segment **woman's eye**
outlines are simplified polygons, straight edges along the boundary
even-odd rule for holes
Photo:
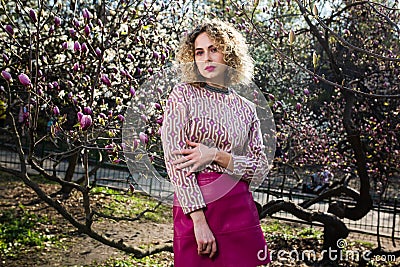
[[[202,55],[204,53],[201,51],[197,51],[196,54],[198,56]]]
[[[218,51],[217,48],[212,48],[211,51],[212,52],[214,53]]]

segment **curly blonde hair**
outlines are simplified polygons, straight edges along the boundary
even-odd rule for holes
[[[195,53],[194,43],[196,39],[200,34],[205,32],[214,42],[217,49],[223,53],[226,64],[229,68],[226,74],[225,86],[242,83],[243,84],[248,84],[253,79],[254,65],[253,60],[250,55],[248,49],[245,39],[231,24],[222,21],[218,19],[214,19],[210,20],[207,20],[196,27],[189,33],[185,35],[180,44],[176,53],[176,60],[180,67],[181,74],[183,79],[195,84],[202,80],[202,78],[196,66],[194,57]]]

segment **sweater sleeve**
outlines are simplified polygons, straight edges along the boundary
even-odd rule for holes
[[[185,93],[187,89],[183,84],[178,86],[174,87],[167,101],[164,113],[164,118],[161,132],[161,136],[167,172],[174,187],[177,198],[185,214],[187,214],[195,210],[205,207],[206,205],[196,178],[193,173],[189,176],[185,176],[191,168],[178,169],[171,162],[183,156],[181,155],[173,155],[172,151],[183,149],[187,148],[185,140],[189,139],[185,130],[189,122],[188,115],[188,103],[185,97]]]
[[[250,127],[247,144],[244,149],[243,153],[238,153],[232,152],[233,167],[233,171],[226,171],[230,174],[239,177],[245,181],[250,182],[253,180],[262,181],[266,176],[268,172],[268,160],[264,150],[266,148],[263,144],[260,121],[254,111],[254,116],[252,121]]]

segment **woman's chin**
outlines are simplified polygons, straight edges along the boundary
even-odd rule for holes
[[[218,84],[222,79],[222,81],[224,80],[219,77],[222,76],[217,74],[217,73],[206,73],[202,75],[204,77],[207,82],[211,82],[216,83]]]

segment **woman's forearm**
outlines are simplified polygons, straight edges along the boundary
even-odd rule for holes
[[[233,171],[233,162],[232,157],[230,153],[224,151],[218,150],[216,154],[214,162],[216,163],[224,168],[228,169],[229,171]]]
[[[204,212],[202,209],[199,209],[194,211],[190,213],[189,214],[194,224],[206,223],[206,220]]]

